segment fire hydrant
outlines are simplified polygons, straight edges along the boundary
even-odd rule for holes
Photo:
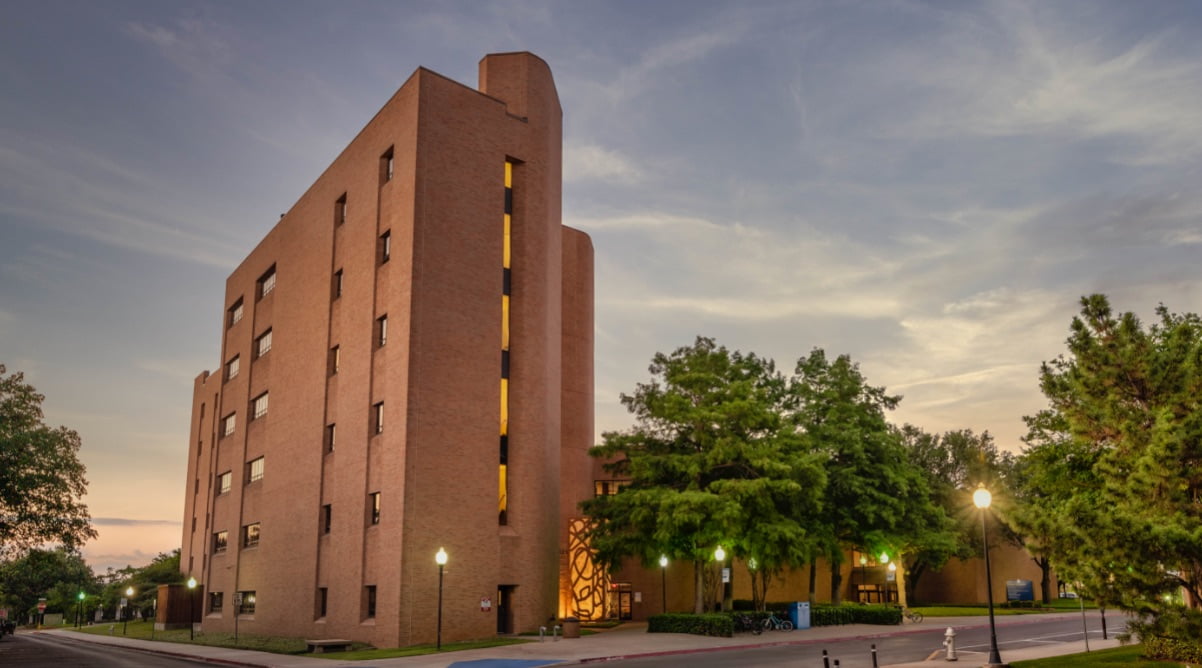
[[[946,652],[945,661],[954,661],[958,660],[955,641],[956,637],[956,633],[952,627],[948,627],[945,633],[945,639],[943,644],[946,648]]]

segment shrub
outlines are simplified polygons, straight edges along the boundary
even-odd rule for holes
[[[1178,639],[1161,636],[1151,636],[1143,638],[1144,654],[1149,658],[1171,660],[1179,662],[1202,662],[1202,645]]]
[[[811,626],[827,626],[853,624],[897,625],[901,623],[902,615],[900,608],[888,605],[872,605],[847,604],[838,606],[824,605],[814,606],[811,611]]]
[[[684,633],[707,636],[728,637],[733,637],[734,625],[732,618],[727,614],[705,614],[699,615],[679,613],[652,615],[648,621],[648,633]]]

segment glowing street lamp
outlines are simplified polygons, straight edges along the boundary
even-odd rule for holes
[[[1001,659],[997,644],[994,616],[991,569],[989,557],[987,535],[987,509],[991,506],[992,495],[981,482],[973,494],[973,503],[981,512],[983,547],[986,572],[986,587],[989,610],[990,632],[990,652],[987,666],[1005,666]]]
[[[442,604],[443,598],[443,590],[444,568],[448,560],[448,556],[444,548],[440,547],[435,556],[435,560],[439,569],[439,586],[438,605],[437,628],[437,640],[436,649],[440,651],[441,647]]]
[[[123,635],[126,635],[128,618],[129,599],[133,597],[134,591],[131,585],[125,591],[126,599],[126,603],[122,611],[123,629]]]
[[[194,640],[195,614],[195,608],[194,599],[197,582],[194,577],[190,577],[187,582],[187,587],[189,591],[189,602],[190,606],[189,617],[190,623],[189,627],[190,633],[190,640]]]
[[[666,568],[669,562],[669,561],[666,555],[660,555],[659,564],[661,566],[662,586],[661,596],[663,612],[666,614]]]
[[[82,628],[82,606],[86,595],[84,591],[81,590],[78,594],[77,599],[78,599],[77,610],[77,617],[76,622],[77,628]]]

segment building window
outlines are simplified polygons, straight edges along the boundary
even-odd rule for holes
[[[223,608],[223,592],[209,592],[209,613],[220,613]]]
[[[317,597],[317,618],[323,618],[327,615],[328,595],[328,588],[323,587],[318,588]]]
[[[232,486],[232,471],[227,471],[218,475],[217,484],[217,494],[224,494],[230,491]]]
[[[260,299],[265,297],[273,291],[276,284],[276,270],[274,264],[258,281],[258,294]]]
[[[222,436],[225,437],[231,436],[234,432],[236,427],[236,413],[231,413],[222,419]]]
[[[347,194],[345,193],[336,200],[335,211],[335,226],[341,225],[346,222],[347,212]]]
[[[343,288],[343,270],[339,269],[333,274],[332,289],[332,299],[337,299],[342,296]]]
[[[272,330],[268,329],[256,339],[256,357],[262,357],[270,351],[272,347]]]
[[[326,426],[324,444],[325,448],[325,452],[329,453],[334,451],[336,438],[336,425],[332,423]]]
[[[255,614],[256,604],[256,592],[252,590],[248,591],[242,591],[238,592],[239,599],[238,614],[251,615]]]
[[[603,496],[614,495],[618,493],[622,487],[624,487],[629,483],[625,481],[611,480],[595,480],[595,496]]]
[[[386,263],[390,260],[391,252],[391,234],[389,230],[380,236],[378,241],[379,251],[378,250],[380,264]]]
[[[226,381],[233,379],[239,374],[239,364],[240,360],[239,356],[236,355],[227,362],[225,378]]]
[[[373,421],[374,421],[372,429],[373,433],[378,434],[382,433],[384,429],[384,402],[378,402],[373,407]]]
[[[369,585],[365,587],[365,609],[367,618],[374,618],[376,615],[376,603],[377,589],[375,585]]]
[[[260,523],[256,522],[243,527],[243,535],[242,546],[246,548],[254,547],[258,545],[260,540]]]
[[[330,534],[332,527],[332,504],[326,504],[322,506],[322,534]]]
[[[248,484],[259,481],[263,478],[264,472],[264,457],[258,457],[248,463]]]
[[[391,146],[381,157],[380,172],[380,178],[381,184],[388,182],[394,177],[394,150]]]
[[[256,420],[266,416],[268,409],[268,393],[264,392],[252,400],[251,420]]]
[[[388,319],[387,315],[382,315],[377,320],[376,330],[377,332],[377,346],[380,347],[384,346],[387,342],[388,328]]]
[[[228,544],[228,531],[218,531],[213,534],[212,554],[219,554],[226,551]]]
[[[228,310],[228,326],[231,327],[239,322],[243,316],[243,301],[240,297]]]
[[[338,374],[340,367],[340,346],[336,345],[329,349],[328,366],[328,375],[332,376]]]
[[[369,493],[370,524],[377,525],[380,523],[381,509],[381,492]]]

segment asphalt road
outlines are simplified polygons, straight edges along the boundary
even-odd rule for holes
[[[713,668],[731,666],[810,668],[823,668],[823,650],[828,652],[829,664],[833,668],[837,659],[839,668],[873,668],[872,647],[875,643],[877,666],[923,661],[936,652],[944,653],[943,641],[946,627],[924,622],[926,629],[916,632],[917,627],[907,627],[906,632],[868,640],[820,641],[798,645],[733,650],[682,655],[672,655],[606,662],[606,666],[620,666],[624,668],[659,668],[686,664],[692,668]],[[1059,642],[1078,641],[1082,639],[1082,623],[1080,618],[1058,621],[1024,619],[1034,623],[1008,625],[1012,617],[996,629],[1001,657],[1005,661],[1007,650]],[[957,630],[958,664],[950,664],[940,661],[931,665],[981,665],[987,660],[989,646],[989,628]],[[1088,619],[1090,639],[1101,639],[1101,626],[1097,612],[1090,612]],[[786,632],[769,632],[760,637],[766,642],[791,639]],[[1118,615],[1112,614],[1107,619],[1110,634],[1117,632],[1120,623]]]
[[[67,640],[54,636],[19,632],[15,635],[5,635],[0,641],[0,667],[105,668],[139,668],[184,667],[193,668],[199,665],[212,665],[177,658],[113,647]]]

